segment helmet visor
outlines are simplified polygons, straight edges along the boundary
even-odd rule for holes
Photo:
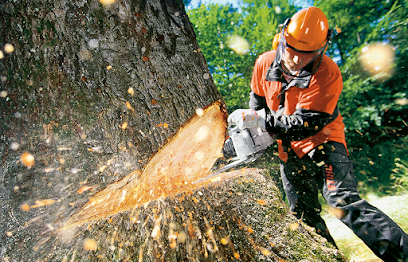
[[[286,45],[285,52],[290,56],[296,56],[302,59],[312,59],[316,57],[322,53],[322,51],[321,50],[313,51],[302,51],[298,50],[291,46],[286,43]]]
[[[313,64],[310,72],[313,74],[317,69],[320,64],[321,59],[325,50],[326,46],[317,50],[312,51],[308,51],[298,50],[287,43],[284,35],[283,30],[281,36],[281,40],[279,43],[277,50],[278,59],[278,63],[283,71],[285,73],[292,76],[296,76],[298,73],[300,71],[310,64]]]

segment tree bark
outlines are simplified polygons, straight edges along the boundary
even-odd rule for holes
[[[255,173],[252,178],[225,180],[211,187],[198,189],[147,202],[140,206],[82,224],[74,231],[60,231],[65,223],[76,214],[99,192],[144,168],[156,151],[163,146],[196,111],[222,99],[213,82],[181,0],[168,1],[160,0],[139,1],[119,0],[106,6],[95,0],[69,1],[65,0],[43,1],[6,0],[0,3],[0,39],[3,57],[0,61],[0,107],[1,111],[0,128],[0,258],[5,261],[133,261],[184,260],[199,261],[236,258],[251,260],[264,257],[271,261],[298,261],[298,256],[327,257],[327,261],[340,261],[341,256],[321,243],[322,239],[303,226],[290,226],[295,222],[275,193],[273,184]],[[312,235],[310,247],[301,242]],[[257,193],[247,189],[257,187]]]

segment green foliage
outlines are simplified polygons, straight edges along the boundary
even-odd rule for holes
[[[408,94],[408,86],[405,75],[406,71],[408,39],[406,38],[408,21],[407,14],[407,1],[346,1],[315,1],[315,5],[321,8],[328,17],[330,25],[336,29],[331,49],[327,51],[339,64],[343,75],[344,85],[343,92],[339,100],[339,105],[346,128],[346,136],[349,149],[354,162],[356,175],[367,187],[381,187],[378,191],[390,189],[392,181],[391,176],[395,158],[404,158],[407,154],[402,150],[397,150],[401,147],[406,150],[408,141],[404,138],[408,132],[407,120],[408,112],[407,102]],[[389,71],[376,70],[371,68],[364,67],[368,58],[372,67],[374,56],[385,57],[387,49],[378,49],[373,53],[367,52],[376,44],[383,48],[388,46],[392,47],[395,53],[395,57],[388,57],[378,62],[377,68],[389,63]]]
[[[394,185],[397,175],[395,172],[395,158],[403,159],[401,161],[408,161],[408,137],[397,139],[384,141],[375,145],[364,144],[359,148],[351,148],[351,158],[354,163],[354,171],[357,178],[360,183],[359,191],[364,194],[375,190],[377,194],[386,193],[391,191],[395,191],[396,187]],[[402,177],[404,173],[398,173]]]
[[[316,0],[314,5],[320,8],[326,15],[329,20],[330,26],[335,29],[335,35],[333,39],[333,45],[336,49],[332,49],[327,53],[340,55],[341,64],[347,61],[350,57],[350,52],[355,48],[357,48],[369,40],[369,36],[381,17],[382,17],[388,12],[392,5],[389,0],[367,1],[356,1],[344,0],[336,1]]]
[[[405,161],[398,158],[395,159],[395,165],[396,167],[397,168],[393,169],[393,173],[391,176],[391,180],[392,178],[395,182],[394,186],[392,187],[398,191],[404,191],[404,192],[408,190],[408,162],[406,159]]]
[[[247,82],[243,77],[241,69],[246,62],[246,57],[234,53],[228,46],[228,37],[235,34],[236,29],[239,25],[242,18],[242,14],[238,13],[236,9],[228,5],[211,4],[207,6],[203,5],[195,9],[189,11],[189,16],[197,36],[197,40],[201,50],[205,57],[214,81],[230,108],[233,107],[241,107],[246,103],[245,98],[248,92],[247,88]]]
[[[247,0],[243,1],[242,11],[244,18],[238,32],[241,35],[251,43],[251,47],[252,63],[262,53],[271,49],[272,41],[275,34],[278,33],[278,25],[284,22],[286,18],[291,17],[296,12],[296,8],[287,1],[281,1],[271,0],[267,1],[257,0],[253,1]]]
[[[384,140],[406,135],[407,129],[406,123],[402,120],[407,119],[408,108],[406,104],[408,85],[405,77],[404,68],[407,61],[407,53],[408,39],[403,35],[407,33],[407,2],[400,3],[396,0],[392,3],[388,1],[316,1],[315,3],[326,13],[329,19],[329,23],[337,28],[341,28],[341,32],[336,35],[330,54],[343,54],[340,61],[344,80],[344,88],[339,103],[346,126],[349,143],[351,147],[358,146],[362,143],[372,145]],[[363,70],[363,58],[367,58],[364,52],[370,45],[376,43],[388,44],[395,49],[395,59],[389,57],[382,63],[394,60],[390,65],[390,73],[380,71],[374,74],[368,70]],[[380,53],[375,55],[386,55]]]

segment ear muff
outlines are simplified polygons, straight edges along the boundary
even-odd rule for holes
[[[280,39],[281,33],[277,33],[277,35],[276,33],[273,39],[272,46],[273,50],[275,50],[276,52]]]

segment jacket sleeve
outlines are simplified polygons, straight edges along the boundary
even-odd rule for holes
[[[267,105],[265,97],[257,95],[257,94],[252,91],[251,91],[249,95],[249,105],[250,109],[257,110],[259,110],[265,108],[265,109],[268,108]]]
[[[287,141],[298,141],[316,134],[326,125],[335,119],[338,115],[338,111],[337,106],[333,114],[311,110],[299,108],[291,115],[283,115],[280,111],[276,112],[272,110],[269,110],[266,121],[267,131],[272,134],[275,134],[277,138]]]

